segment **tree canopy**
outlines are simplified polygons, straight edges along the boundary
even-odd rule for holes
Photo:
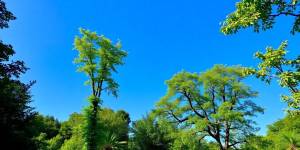
[[[300,2],[297,0],[242,0],[236,3],[236,10],[227,16],[226,20],[222,23],[221,31],[225,34],[233,34],[244,28],[253,27],[255,32],[259,32],[261,30],[267,30],[273,28],[276,18],[280,16],[289,16],[295,18],[291,29],[291,33],[294,34],[300,31],[300,7],[299,9]]]
[[[300,109],[300,93],[299,89],[300,79],[300,56],[294,59],[290,59],[286,57],[287,52],[286,47],[287,49],[287,41],[283,41],[277,49],[271,47],[267,47],[265,53],[259,52],[256,53],[255,56],[257,58],[261,61],[258,65],[258,69],[252,68],[246,69],[246,74],[253,74],[257,77],[269,84],[273,78],[279,81],[280,86],[286,88],[290,91],[291,95],[282,95],[282,99],[288,104],[288,111],[295,113],[299,113]]]
[[[163,117],[167,117],[173,122],[178,122],[178,125],[191,133],[195,138],[202,139],[208,136],[214,139],[218,144],[220,149],[225,150],[235,147],[244,142],[246,136],[254,133],[258,129],[253,126],[256,123],[250,118],[263,111],[263,109],[255,104],[251,99],[257,97],[257,92],[252,90],[249,86],[245,85],[242,81],[245,77],[243,73],[243,68],[238,66],[227,67],[222,65],[216,65],[211,69],[199,74],[195,73],[191,73],[184,71],[180,72],[167,81],[168,89],[167,93],[157,104],[157,108],[156,112]]]
[[[97,127],[97,117],[99,106],[101,103],[101,99],[102,90],[116,97],[117,97],[118,84],[112,77],[112,73],[117,72],[116,66],[124,64],[123,59],[128,54],[121,49],[121,43],[119,42],[114,45],[107,37],[97,35],[97,33],[84,29],[80,29],[81,37],[77,36],[74,41],[74,47],[79,53],[78,57],[74,61],[78,66],[78,72],[84,72],[90,79],[85,83],[90,85],[92,89],[92,93],[89,98],[90,106],[86,110],[86,115],[87,119],[86,130],[85,134],[88,150],[96,150],[98,146],[96,140],[98,136],[96,131]]]
[[[24,62],[19,60],[14,61],[10,58],[15,54],[13,47],[9,44],[4,44],[1,38],[0,43],[0,134],[0,139],[2,147],[9,147],[12,149],[34,149],[35,147],[32,140],[33,135],[34,134],[30,132],[31,122],[35,115],[35,113],[30,105],[31,99],[30,89],[34,82],[25,83],[20,80],[20,76],[28,70],[25,66]],[[7,28],[9,27],[8,22],[17,18],[6,8],[5,2],[0,0],[0,29]]]

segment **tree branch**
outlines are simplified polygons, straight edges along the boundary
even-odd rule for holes
[[[169,112],[166,112],[169,114],[176,120],[180,123],[181,123],[188,120],[188,117],[181,119],[176,116],[171,109]]]
[[[300,17],[300,14],[297,14],[289,12],[279,12],[281,13],[273,14],[268,15],[271,17],[277,17],[281,15],[288,15],[296,17]]]

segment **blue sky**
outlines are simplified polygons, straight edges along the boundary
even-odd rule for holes
[[[120,95],[117,99],[107,96],[103,97],[105,106],[115,109],[123,109],[130,113],[132,120],[139,119],[153,108],[155,103],[166,93],[166,86],[164,82],[177,72],[183,70],[194,72],[202,72],[217,64],[255,66],[257,63],[252,54],[258,50],[263,50],[267,45],[276,47],[284,40],[289,40],[289,52],[288,56],[293,57],[300,53],[297,45],[300,41],[299,35],[292,36],[289,32],[291,26],[292,18],[279,18],[273,30],[254,34],[251,29],[243,30],[236,35],[226,36],[220,33],[220,22],[225,19],[226,15],[234,10],[235,0],[217,1],[206,1],[192,0],[186,1],[172,0],[83,0],[74,0],[70,1],[54,0],[8,0],[7,6],[18,18],[10,23],[10,28],[0,31],[0,36],[3,41],[13,45],[17,53],[14,58],[24,60],[30,69],[23,77],[23,81],[36,80],[37,84],[32,88],[33,104],[41,114],[56,116],[59,120],[66,120],[71,112],[79,112],[87,104],[86,99],[89,94],[89,87],[82,85],[87,78],[84,74],[76,72],[76,67],[72,62],[78,53],[72,49],[74,36],[78,34],[78,27],[88,28],[106,36],[114,41],[118,39],[122,41],[123,49],[127,50],[129,54],[125,60],[126,64],[119,68],[119,74],[115,75],[120,85]],[[256,119],[262,129],[259,133],[265,133],[265,126],[282,117],[285,106],[280,100],[280,93],[286,92],[274,82],[270,87],[255,79],[245,81],[256,90],[261,92],[255,101],[266,109],[265,114],[260,116]]]

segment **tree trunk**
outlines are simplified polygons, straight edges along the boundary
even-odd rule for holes
[[[90,128],[87,130],[91,133],[89,133],[89,138],[87,142],[87,149],[90,150],[97,150],[97,121],[98,107],[98,103],[95,99],[92,104],[92,111],[91,116],[87,117],[90,119],[90,124],[88,128]]]
[[[219,140],[221,139],[217,139],[217,142],[219,146],[220,150],[228,150],[224,148],[221,141]]]

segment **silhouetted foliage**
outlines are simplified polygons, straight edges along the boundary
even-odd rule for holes
[[[26,72],[27,69],[22,61],[11,61],[10,57],[15,53],[12,46],[8,44],[4,44],[1,40],[0,42],[0,102],[0,136],[1,146],[4,147],[10,146],[10,149],[34,149],[33,143],[31,139],[33,135],[30,131],[31,122],[35,115],[35,112],[33,112],[33,108],[28,105],[31,101],[30,88],[35,82],[31,82],[27,84],[20,81],[20,75]],[[8,28],[8,22],[15,19],[14,15],[9,11],[7,10],[4,2],[0,0],[0,29]]]

